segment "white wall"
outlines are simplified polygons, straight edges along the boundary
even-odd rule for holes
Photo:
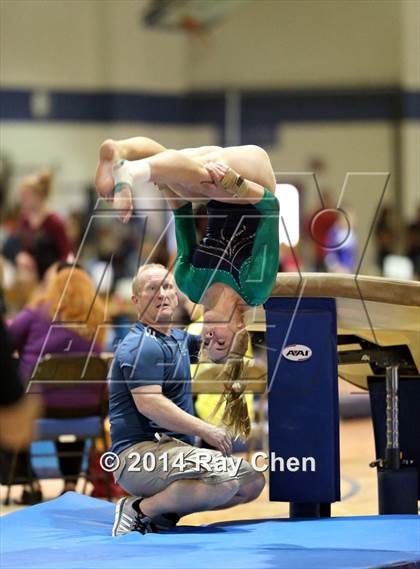
[[[1,55],[0,80],[2,87],[42,87],[80,89],[115,88],[164,92],[184,90],[186,86],[186,59],[187,39],[181,34],[172,35],[144,28],[141,24],[141,13],[145,3],[134,0],[121,0],[117,2],[110,0],[2,0],[0,4],[0,51]]]
[[[272,87],[287,87],[356,86],[397,84],[400,74],[400,0],[373,1],[367,0],[249,0],[237,9],[203,41],[199,39],[191,39],[190,59],[190,80],[193,88],[213,88],[225,86],[238,86],[251,88]]]
[[[1,39],[1,63],[0,74],[2,87],[27,87],[31,86],[85,88],[96,86],[101,81],[101,69],[99,65],[99,32],[96,15],[98,3],[93,1],[76,0],[69,2],[55,2],[47,0],[3,0],[0,7],[1,13],[0,23]]]
[[[401,82],[406,88],[413,89],[420,89],[420,2],[417,0],[402,0],[401,5],[401,36],[402,48],[401,67],[402,73]]]
[[[188,87],[187,61],[188,39],[184,34],[180,33],[173,34],[148,28],[143,25],[141,20],[144,9],[147,4],[144,0],[122,0],[118,2],[107,0],[104,3],[104,17],[105,23],[102,39],[102,44],[106,50],[106,66],[104,82],[107,87],[122,89],[142,89],[147,91],[172,92],[185,91]]]
[[[77,89],[106,87],[176,92],[191,88],[215,88],[227,86],[256,87],[292,87],[391,84],[397,84],[401,74],[401,38],[402,20],[408,22],[414,34],[413,8],[402,10],[405,4],[414,0],[361,1],[343,0],[246,0],[204,39],[190,37],[181,32],[170,33],[144,27],[140,20],[146,4],[145,0],[2,0],[0,7],[1,56],[0,77],[2,86],[34,86]],[[413,67],[417,64],[411,56],[411,62],[403,64]]]

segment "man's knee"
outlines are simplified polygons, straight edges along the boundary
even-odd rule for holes
[[[229,500],[239,491],[240,487],[240,483],[237,479],[233,479],[222,483],[218,486],[220,489],[221,493],[223,493],[226,497],[226,501]]]
[[[237,494],[240,488],[240,484],[238,480],[233,479],[217,484],[207,484],[200,482],[205,489],[203,497],[206,508],[219,507],[228,502]]]
[[[240,492],[243,496],[244,502],[248,502],[258,498],[264,488],[265,484],[265,479],[263,474],[259,472],[259,476],[256,479],[240,488]]]

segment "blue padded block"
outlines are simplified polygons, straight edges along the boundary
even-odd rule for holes
[[[224,523],[196,527],[182,526],[171,532],[145,535],[133,533],[117,538],[111,537],[115,505],[107,502],[68,492],[60,498],[0,517],[1,545],[1,561],[3,569],[19,569],[27,567],[34,569],[164,569],[214,569],[218,567],[233,569],[320,569],[377,568],[392,565],[393,569],[411,562],[410,569],[420,565],[420,520],[418,516],[385,516],[323,519],[319,520],[271,520]]]
[[[269,440],[270,456],[283,459],[286,465],[292,458],[292,468],[276,466],[272,457],[270,463],[270,500],[275,501],[306,503],[330,503],[340,500],[339,417],[338,394],[337,346],[336,301],[328,298],[294,298],[281,297],[269,299],[264,306],[267,323],[268,403]],[[289,347],[286,351],[293,351],[293,346],[302,345],[311,350],[312,354],[309,358],[299,361],[289,359],[284,354],[285,344]]]

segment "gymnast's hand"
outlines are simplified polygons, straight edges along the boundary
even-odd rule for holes
[[[229,456],[232,452],[232,443],[231,436],[228,431],[222,428],[209,424],[207,424],[206,427],[202,433],[200,433],[201,438],[207,442],[207,443],[221,451],[224,456]]]
[[[224,164],[216,162],[209,162],[204,165],[210,176],[212,181],[211,183],[218,189],[224,190],[224,186],[223,186],[222,182],[226,174],[230,169],[229,167]]]
[[[215,189],[234,197],[239,198],[245,197],[248,192],[248,186],[246,182],[236,171],[224,164],[214,162],[210,162],[204,165],[210,176],[212,181],[210,182]]]

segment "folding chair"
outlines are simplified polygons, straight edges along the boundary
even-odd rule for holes
[[[36,433],[36,440],[51,440],[56,441],[65,436],[72,436],[78,439],[90,440],[92,444],[86,471],[80,473],[85,479],[83,493],[85,493],[89,476],[89,471],[94,451],[94,438],[101,438],[104,448],[107,448],[104,424],[108,409],[107,398],[107,376],[109,360],[104,359],[100,356],[88,354],[73,354],[61,355],[47,354],[38,363],[28,385],[28,392],[41,394],[45,402],[44,417],[36,421],[35,425]],[[15,477],[16,460],[11,464],[8,488],[5,504],[9,504],[11,487]],[[111,499],[110,473],[104,472],[107,498]]]

